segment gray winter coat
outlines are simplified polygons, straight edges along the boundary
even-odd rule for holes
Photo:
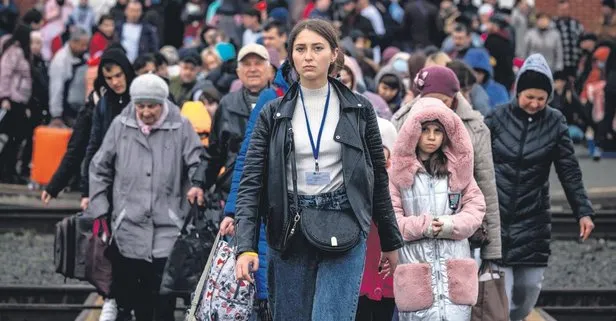
[[[546,60],[552,72],[563,70],[564,66],[563,48],[560,34],[557,29],[551,27],[545,31],[541,31],[536,28],[529,30],[525,38],[525,53],[524,57],[528,57],[532,54],[537,53],[542,54]]]
[[[185,196],[189,186],[190,178],[198,166],[203,149],[199,138],[189,121],[180,115],[179,108],[168,102],[169,113],[160,128],[152,130],[149,136],[144,135],[138,127],[134,105],[130,103],[113,121],[100,148],[93,158],[89,168],[90,181],[89,190],[90,200],[88,216],[99,217],[108,214],[111,208],[112,233],[120,252],[123,257],[150,261],[154,258],[168,257],[190,207]],[[108,190],[112,189],[113,204],[109,204]]]
[[[484,123],[482,115],[478,112],[473,110],[471,106],[462,94],[458,93],[456,97],[458,104],[456,113],[462,120],[466,129],[470,136],[474,152],[474,176],[481,191],[485,197],[486,207],[486,213],[484,220],[487,224],[488,235],[489,243],[481,248],[481,259],[493,260],[501,258],[501,252],[500,219],[498,199],[492,155],[490,131]],[[394,115],[391,121],[399,132],[409,115],[410,110],[420,97],[416,97],[412,102],[401,107]]]

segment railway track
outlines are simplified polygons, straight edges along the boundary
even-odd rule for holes
[[[536,305],[552,317],[555,321],[616,321],[616,288],[599,288],[577,289],[564,289],[546,289],[542,290]]]
[[[33,230],[39,233],[49,234],[54,232],[56,223],[65,217],[78,212],[79,208],[37,208],[9,207],[5,206],[0,208],[0,233],[24,230]],[[552,213],[552,235],[554,239],[576,239],[579,235],[579,227],[573,218],[573,213],[559,211]],[[595,226],[592,237],[599,238],[616,239],[616,210],[598,210],[594,220]]]
[[[85,310],[89,308],[101,308],[96,306],[87,305],[88,297],[94,292],[94,288],[90,286],[69,285],[57,286],[32,286],[10,285],[0,286],[0,320],[5,321],[20,321],[27,320],[29,321],[74,320]]]
[[[33,230],[39,233],[47,234],[55,232],[55,224],[64,218],[80,211],[78,208],[32,208],[8,206],[0,207],[0,233],[4,233],[21,230]]]
[[[0,285],[0,320],[5,321],[70,321],[74,320],[79,321],[85,320],[84,316],[93,311],[100,310],[102,300],[98,300],[98,295],[93,287],[88,285],[35,286],[9,285]],[[176,320],[183,320],[183,314],[186,310],[185,304],[177,304],[176,311]],[[178,302],[186,303],[180,300]]]
[[[0,285],[0,320],[7,321],[24,321],[75,320],[82,311],[95,310],[102,308],[91,298],[96,297],[94,287],[81,285],[44,286]],[[536,305],[558,321],[616,321],[616,288],[608,289],[598,288],[590,289],[543,289]],[[185,309],[184,305],[178,304],[177,313],[179,317]]]

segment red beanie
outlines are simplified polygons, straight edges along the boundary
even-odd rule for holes
[[[452,70],[446,67],[438,66],[432,66],[423,69],[418,72],[414,82],[416,87],[422,96],[433,93],[437,93],[445,95],[449,97],[454,97],[456,93],[460,91],[460,85],[456,75]]]

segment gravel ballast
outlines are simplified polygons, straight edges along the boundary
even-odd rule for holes
[[[552,254],[543,285],[546,288],[572,288],[591,287],[616,288],[616,273],[613,273],[616,262],[616,240],[604,240],[592,239],[582,243],[575,241],[552,241]],[[54,239],[53,235],[37,235],[32,232],[0,234],[0,284],[49,285],[62,285],[65,281],[64,277],[54,272],[53,261],[53,247]],[[68,279],[66,283],[71,284],[84,283]]]

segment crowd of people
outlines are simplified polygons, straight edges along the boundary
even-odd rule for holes
[[[517,0],[513,8],[500,8],[498,1],[400,0],[233,0],[199,1],[80,0],[76,3],[48,0],[19,16],[13,0],[0,3],[0,181],[25,184],[29,176],[35,126],[71,127],[73,131],[63,160],[41,197],[46,204],[68,187],[81,193],[81,208],[92,217],[109,217],[112,235],[113,286],[99,320],[173,320],[175,297],[158,293],[165,264],[192,202],[205,205],[212,190],[225,202],[219,234],[236,238],[237,278],[257,283],[254,320],[470,320],[478,289],[462,285],[478,283],[478,262],[505,271],[510,320],[524,320],[536,303],[550,252],[549,174],[553,163],[580,228],[580,238],[587,239],[593,229],[592,214],[573,144],[588,141],[589,153],[599,161],[604,150],[614,149],[616,82],[616,2],[604,0],[600,29],[588,30],[571,15],[571,3],[559,0],[556,17],[534,10],[526,0]],[[337,239],[327,237],[333,228],[354,237]],[[205,127],[183,116],[195,113],[207,122]]]

